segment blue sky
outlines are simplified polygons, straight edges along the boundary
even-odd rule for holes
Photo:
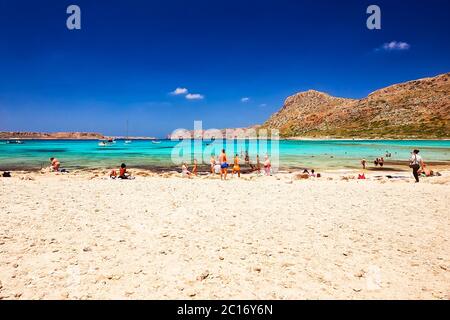
[[[106,134],[125,134],[126,119],[130,119],[130,135],[164,136],[176,128],[192,128],[194,120],[203,120],[205,129],[246,126],[262,122],[281,107],[285,98],[293,93],[310,89],[321,90],[337,96],[360,98],[377,89],[391,84],[450,71],[450,43],[447,38],[450,28],[450,3],[445,0],[415,1],[355,1],[308,0],[302,1],[176,1],[98,0],[49,1],[0,0],[0,131],[20,130],[27,131],[94,131]],[[373,31],[366,29],[366,8],[371,4],[380,5],[382,12],[382,29]],[[81,7],[81,30],[69,31],[66,27],[66,9],[71,3]],[[187,92],[178,95],[170,94],[177,88],[186,88]]]

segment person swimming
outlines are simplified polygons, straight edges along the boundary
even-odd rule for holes
[[[234,176],[235,172],[236,174],[237,172],[239,179],[240,177],[241,172],[239,163],[240,159],[239,160],[238,154],[236,154],[234,159],[234,163],[232,172],[232,176]]]

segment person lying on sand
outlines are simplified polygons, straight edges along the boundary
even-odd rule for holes
[[[428,168],[426,164],[423,161],[421,169],[418,170],[418,174],[422,176],[429,177],[434,176],[434,171]]]
[[[222,171],[221,166],[219,160],[215,161],[213,170],[216,175],[220,175],[221,173],[221,169]]]

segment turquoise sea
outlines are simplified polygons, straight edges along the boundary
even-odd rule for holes
[[[226,146],[228,155],[237,154],[243,155],[247,149],[252,159],[259,153],[262,161],[265,154],[276,156],[276,150],[279,151],[279,168],[307,168],[330,169],[356,168],[360,167],[360,159],[365,158],[370,163],[377,157],[384,157],[387,151],[393,156],[387,160],[387,165],[408,159],[413,148],[421,149],[421,154],[426,162],[442,162],[450,165],[450,141],[416,140],[327,140],[302,141],[282,140],[276,142],[269,142],[266,148],[253,141],[226,140],[214,141],[180,141],[161,140],[158,144],[148,140],[135,140],[128,144],[121,140],[107,146],[99,146],[99,141],[95,140],[23,140],[24,144],[8,144],[4,141],[0,141],[0,170],[37,169],[49,166],[49,157],[55,157],[59,159],[63,168],[71,169],[80,168],[104,168],[117,167],[120,163],[125,162],[129,168],[136,167],[154,169],[172,168],[179,165],[173,161],[173,153],[187,155],[177,149],[181,147],[194,153],[184,160],[203,159],[208,165],[211,153],[218,155],[223,146]]]

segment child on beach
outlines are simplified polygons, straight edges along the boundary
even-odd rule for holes
[[[215,174],[221,174],[221,166],[219,161],[215,161],[213,169]]]
[[[119,171],[119,175],[118,178],[121,179],[132,179],[131,174],[127,172],[126,164],[124,163],[122,163]]]
[[[119,174],[118,176],[116,170],[112,170],[110,173],[110,178],[115,179],[117,178],[122,179],[134,179],[134,177],[131,177],[131,174],[127,172],[126,164],[124,163],[122,163],[119,170]]]

